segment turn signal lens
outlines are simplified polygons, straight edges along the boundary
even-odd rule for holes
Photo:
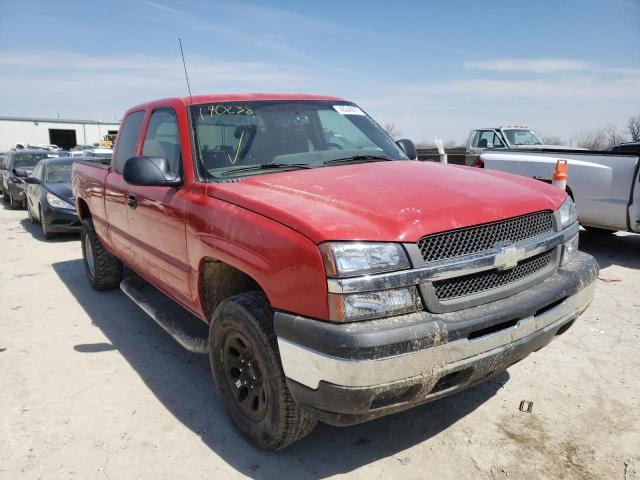
[[[367,320],[398,315],[412,312],[423,309],[422,302],[415,286],[405,288],[344,295],[342,294],[329,294],[329,313],[331,321],[344,322]]]

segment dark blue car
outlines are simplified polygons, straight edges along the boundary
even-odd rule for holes
[[[33,223],[40,223],[45,237],[49,239],[54,237],[59,233],[67,233],[80,232],[81,226],[75,208],[71,185],[71,171],[74,161],[97,161],[92,159],[64,157],[44,159],[38,163],[31,174],[25,178],[26,205],[28,213]]]

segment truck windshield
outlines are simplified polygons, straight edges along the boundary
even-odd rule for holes
[[[541,141],[532,130],[507,129],[509,130],[503,130],[503,131],[510,145],[516,145],[520,146],[529,145],[542,145]]]
[[[271,169],[331,166],[331,160],[355,158],[359,162],[378,159],[407,160],[407,156],[379,126],[357,106],[346,102],[288,100],[284,101],[265,101],[210,103],[190,106],[199,169],[205,178],[230,178],[236,170],[238,175],[249,175],[267,173]]]

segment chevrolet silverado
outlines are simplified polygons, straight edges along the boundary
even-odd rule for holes
[[[243,434],[261,449],[281,449],[310,433],[318,420],[334,425],[347,426],[409,408],[460,391],[506,369],[566,331],[592,301],[599,266],[591,256],[578,251],[578,226],[574,204],[564,191],[531,179],[482,169],[414,161],[417,152],[409,139],[394,141],[359,106],[339,98],[305,95],[240,94],[163,99],[135,106],[126,113],[110,165],[77,162],[73,167],[72,182],[77,212],[82,223],[82,250],[88,281],[97,291],[119,287],[185,348],[209,355],[214,383],[232,421]]]

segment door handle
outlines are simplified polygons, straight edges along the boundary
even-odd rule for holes
[[[137,195],[129,193],[127,199],[127,205],[130,207],[135,209],[137,206],[137,201],[136,196]]]

